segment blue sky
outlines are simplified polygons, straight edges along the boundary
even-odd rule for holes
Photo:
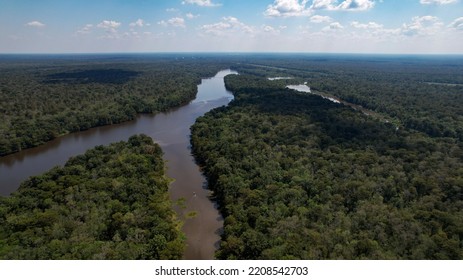
[[[463,54],[463,0],[228,0],[0,0],[0,53],[71,53],[116,52],[325,52],[350,53],[376,53]]]

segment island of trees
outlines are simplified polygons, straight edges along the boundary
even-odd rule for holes
[[[22,183],[21,187],[9,197],[0,197],[0,259],[182,259],[184,248],[184,235],[180,231],[180,224],[175,215],[168,194],[169,179],[164,174],[165,168],[161,149],[148,135],[131,136],[128,141],[116,143],[106,146],[99,146],[69,160],[64,167],[57,167],[39,176],[35,176]]]

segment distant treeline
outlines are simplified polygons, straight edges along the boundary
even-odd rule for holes
[[[395,57],[288,55],[197,55],[177,54],[179,55],[86,56],[0,56],[0,156],[39,145],[66,133],[84,130],[92,127],[123,122],[134,119],[137,113],[156,113],[185,103],[194,98],[200,78],[212,76],[219,70],[232,67],[243,74],[257,75],[262,77],[289,76],[296,78],[290,82],[305,81],[313,89],[329,93],[345,100],[388,115],[406,127],[422,131],[433,137],[453,137],[463,140],[463,79],[461,73],[463,66],[463,59],[444,57]]]
[[[264,77],[242,74],[226,77],[226,87],[234,92],[236,98],[229,106],[216,109],[199,119],[192,129],[192,143],[194,154],[204,168],[210,187],[214,190],[225,218],[222,242],[216,257],[222,259],[463,259],[463,153],[461,142],[456,138],[439,138],[406,129],[396,129],[395,125],[384,123],[343,106],[314,95],[283,89],[284,81],[269,81]]]
[[[64,134],[88,129],[92,127],[118,123],[134,119],[137,113],[155,113],[184,104],[195,97],[201,78],[213,76],[216,72],[229,66],[214,59],[178,59],[174,57],[136,57],[124,60],[107,58],[103,56],[83,61],[64,57],[37,58],[31,57],[30,61],[19,58],[0,60],[0,156],[37,146]]]
[[[20,189],[8,197],[0,197],[0,259],[178,259],[182,257],[184,249],[184,237],[180,230],[180,225],[172,209],[168,194],[169,179],[164,174],[165,168],[160,147],[147,136],[131,136],[127,142],[114,143],[108,146],[99,146],[69,160],[64,167],[57,167],[39,176],[35,176],[22,183]]]
[[[398,121],[405,127],[423,132],[433,137],[453,137],[463,141],[463,69],[463,57],[431,56],[342,56],[314,56],[295,55],[282,57],[272,56],[249,57],[233,67],[241,73],[254,75],[262,77],[291,76],[296,80],[277,81],[281,83],[307,82],[312,89],[332,94],[346,101],[363,106],[379,113],[383,113]]]

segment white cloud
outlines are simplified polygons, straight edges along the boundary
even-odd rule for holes
[[[216,23],[207,25],[203,25],[200,29],[206,34],[217,36],[223,36],[229,34],[251,34],[251,35],[255,33],[254,27],[249,26],[241,22],[235,17],[224,17],[221,22]]]
[[[317,10],[344,11],[364,11],[373,8],[375,4],[374,0],[345,0],[340,2],[339,0],[313,0],[311,6],[307,7],[308,0],[274,0],[273,4],[267,6],[267,8],[264,13],[265,16],[272,17],[285,17],[306,16],[310,16]]]
[[[310,8],[314,10],[324,9],[329,10],[334,10],[357,11],[361,11],[368,10],[374,7],[374,3],[375,4],[373,0],[347,0],[343,1],[339,4],[338,5],[339,0],[313,0],[312,6]]]
[[[146,24],[143,19],[136,19],[138,20],[129,24],[130,27],[142,27],[146,25]]]
[[[40,28],[45,27],[45,24],[42,23],[38,21],[32,21],[25,24],[25,25],[29,27],[35,27]]]
[[[189,19],[193,19],[198,17],[201,15],[197,14],[199,15],[195,15],[191,13],[187,13],[185,16]]]
[[[163,20],[157,23],[159,24],[166,27],[168,26],[179,27],[185,28],[185,21],[183,18],[179,17],[175,17],[165,21]]]
[[[443,24],[436,16],[426,16],[418,17],[413,17],[411,23],[407,24],[403,24],[401,29],[401,33],[406,36],[425,35],[430,35],[438,33],[441,28]]]
[[[329,25],[323,28],[322,31],[333,31],[340,30],[344,29],[344,27],[341,23],[337,22],[334,22]]]
[[[330,29],[337,29],[335,30],[339,29],[343,29],[344,27],[338,22],[334,22],[329,25]]]
[[[459,0],[420,0],[420,3],[423,4],[429,4],[427,5],[432,4],[443,5],[455,3]]]
[[[453,28],[457,30],[462,30],[463,32],[463,17],[460,17],[456,19],[447,27],[449,27]]]
[[[281,31],[287,28],[286,26],[280,26],[277,28],[274,27],[269,25],[262,25],[261,28],[261,32],[262,30],[263,34],[278,35],[282,32]]]
[[[114,21],[110,20],[105,20],[103,21],[97,25],[98,28],[109,29],[113,29],[113,30],[119,27],[120,27],[121,23],[119,22]]]
[[[264,25],[262,28],[264,32],[269,32],[271,33],[277,31],[274,27],[268,25]]]
[[[374,7],[374,1],[370,0],[347,0],[343,2],[336,8],[340,10],[344,10],[361,11],[368,10]]]
[[[365,24],[361,23],[358,22],[358,21],[354,21],[350,24],[355,28],[362,29],[379,29],[383,28],[383,25],[375,22],[369,22]]]
[[[313,0],[312,6],[310,8],[315,10],[320,9],[330,9],[335,6],[333,5],[335,1],[331,0]]]
[[[181,4],[195,4],[199,6],[210,7],[222,6],[221,5],[221,4],[214,3],[210,0],[185,0],[181,2],[183,3]]]
[[[310,20],[313,23],[328,23],[333,21],[332,17],[326,16],[315,15],[311,17]]]
[[[357,21],[354,21],[349,25],[354,28],[353,32],[350,35],[354,38],[358,38],[359,41],[381,42],[396,41],[399,35],[403,34],[401,28],[390,29],[386,28],[381,24],[375,22],[361,23]]]
[[[91,33],[91,32],[93,28],[93,24],[86,24],[84,27],[77,31],[78,34],[87,34]]]
[[[174,12],[179,12],[179,10],[175,8],[167,8],[166,10],[167,12],[171,12],[176,13]]]
[[[200,29],[204,31],[206,34],[210,34],[219,36],[224,35],[226,31],[231,29],[232,28],[231,24],[222,21],[222,22],[215,23],[213,24],[203,25]]]
[[[295,0],[275,0],[273,4],[269,5],[264,13],[265,16],[274,17],[284,17],[305,16],[309,16],[313,13],[310,9],[306,7],[308,0],[301,0],[303,1]]]
[[[96,25],[96,26],[101,29],[105,30],[106,34],[106,35],[100,37],[100,38],[109,39],[118,39],[122,36],[118,33],[118,30],[117,30],[121,25],[121,23],[116,21],[110,20],[105,20]]]

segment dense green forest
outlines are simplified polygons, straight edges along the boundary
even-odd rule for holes
[[[391,119],[399,121],[402,126],[423,132],[433,137],[451,137],[458,138],[463,141],[463,57],[441,56],[395,56],[330,55],[302,55],[268,56],[263,55],[240,60],[234,67],[240,73],[263,77],[290,76],[296,79],[285,81],[289,83],[306,82],[314,90],[329,93],[342,99],[386,115]]]
[[[201,78],[213,76],[216,72],[228,66],[219,59],[204,58],[188,58],[173,56],[123,56],[119,57],[105,56],[78,56],[74,58],[70,56],[22,56],[16,57],[0,56],[0,156],[42,144],[58,136],[72,132],[85,130],[92,127],[123,122],[134,119],[137,113],[155,113],[184,104],[194,98]]]
[[[394,57],[290,55],[178,55],[86,56],[4,56],[0,57],[0,156],[42,144],[60,135],[103,125],[112,124],[134,119],[137,113],[156,113],[185,103],[193,99],[196,93],[196,86],[202,77],[212,76],[219,70],[231,67],[243,74],[250,74],[263,77],[290,76],[297,79],[285,82],[307,82],[312,89],[329,93],[349,102],[360,105],[377,112],[385,114],[405,127],[422,131],[433,137],[454,137],[463,140],[463,85],[462,71],[463,60],[450,57]]]
[[[459,57],[423,57],[283,55],[202,55],[188,57],[173,55],[81,57],[0,57],[0,156],[43,143],[60,135],[96,126],[117,123],[133,119],[137,113],[155,113],[180,105],[194,98],[200,78],[214,75],[218,70],[232,67],[241,74],[225,77],[226,86],[236,96],[229,106],[216,109],[199,119],[192,129],[192,148],[196,158],[203,167],[225,218],[222,242],[216,257],[223,259],[463,259],[463,60]],[[183,242],[166,193],[168,181],[164,176],[160,148],[145,137],[132,137],[128,142],[92,149],[84,155],[72,158],[66,165],[24,182],[19,191],[8,198],[0,198],[0,257],[5,258],[61,258],[94,259],[179,258],[183,249]],[[374,111],[385,118],[376,118],[317,96],[285,89],[285,85],[306,83],[314,90],[332,95]],[[271,82],[268,77],[293,77]]]
[[[459,259],[463,257],[463,147],[458,137],[432,137],[422,132],[406,129],[397,129],[394,124],[381,122],[352,109],[329,101],[318,96],[284,89],[284,81],[268,81],[269,74],[247,75],[239,65],[240,75],[226,76],[226,87],[235,93],[235,100],[227,107],[217,108],[199,119],[192,129],[192,144],[195,156],[203,166],[211,187],[215,192],[225,218],[222,242],[216,257],[224,259]],[[461,110],[461,102],[442,112],[458,119],[454,110]],[[252,67],[248,74],[258,70],[274,74],[282,69]],[[415,114],[426,109],[426,103],[417,103]],[[364,76],[352,75],[352,80],[364,80]],[[416,97],[402,96],[402,101],[412,100]],[[401,92],[389,92],[389,96],[399,96]],[[375,86],[373,92],[383,92]],[[403,112],[412,111],[402,106]],[[449,130],[455,123],[448,123]],[[462,96],[454,96],[458,102]],[[395,107],[402,107],[399,101]],[[387,100],[382,104],[392,104]]]
[[[131,136],[127,142],[114,143],[109,146],[99,146],[69,160],[64,167],[57,167],[39,176],[32,177],[23,183],[19,189],[9,197],[0,197],[0,259],[178,259],[182,257],[184,248],[184,238],[169,199],[168,188],[170,181],[164,174],[165,168],[161,148],[147,136]]]

